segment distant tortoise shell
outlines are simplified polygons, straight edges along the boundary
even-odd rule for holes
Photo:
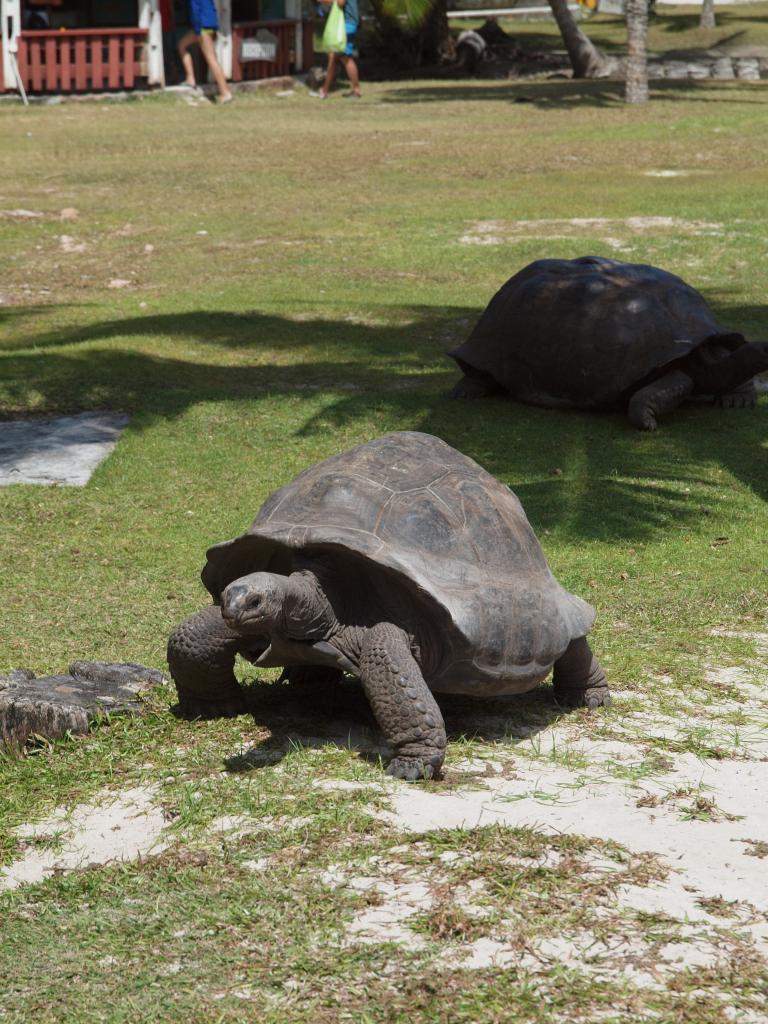
[[[384,586],[416,608],[420,636],[425,630],[433,636],[435,651],[425,675],[432,689],[472,693],[523,692],[542,680],[572,640],[587,634],[595,617],[593,607],[564,590],[554,578],[517,497],[476,463],[434,436],[416,432],[392,433],[313,465],[267,499],[247,534],[211,548],[201,578],[216,602],[230,581],[256,571],[291,572],[299,556],[330,556],[334,581],[369,580],[354,591],[354,605],[365,604],[367,595]]]
[[[622,403],[636,387],[648,382],[714,336],[730,350],[745,344],[742,335],[724,332],[702,296],[679,277],[655,267],[595,257],[584,257],[572,260],[541,260],[530,264],[507,281],[489,303],[466,342],[449,353],[470,376],[473,368],[489,374],[516,399],[535,405],[604,408]]]

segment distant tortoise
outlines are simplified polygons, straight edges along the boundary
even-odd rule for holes
[[[443,762],[447,734],[432,691],[481,697],[523,693],[535,687],[554,668],[554,692],[561,705],[596,707],[607,701],[608,689],[604,673],[585,640],[596,614],[589,604],[565,591],[554,578],[517,497],[473,461],[434,436],[414,432],[392,433],[330,458],[310,468],[268,498],[247,534],[209,549],[202,579],[215,603],[177,626],[168,643],[168,663],[177,687],[182,712],[190,716],[232,715],[245,710],[243,694],[232,673],[236,653],[260,666],[321,667],[317,680],[345,672],[359,676],[376,718],[395,755],[388,767],[389,775],[410,780],[436,776]]]
[[[453,389],[453,398],[475,398],[507,392],[512,398],[533,405],[587,409],[627,409],[631,423],[640,430],[655,430],[658,416],[672,411],[691,395],[710,395],[723,407],[751,407],[756,403],[753,375],[768,369],[768,343],[748,343],[741,334],[724,332],[701,295],[675,275],[651,266],[587,256],[574,260],[542,260],[533,262],[507,281],[491,300],[466,342],[450,352],[466,375]]]

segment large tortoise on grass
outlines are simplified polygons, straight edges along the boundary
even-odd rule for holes
[[[754,406],[756,397],[752,377],[768,369],[768,343],[748,343],[741,334],[724,331],[702,296],[679,277],[653,266],[592,257],[569,260],[546,259],[533,262],[508,280],[491,300],[466,342],[450,352],[466,376],[454,387],[453,397],[472,398],[504,393],[530,405],[587,409],[626,409],[634,427],[655,430],[658,417],[673,410],[690,396],[710,395],[723,407]]]
[[[416,432],[393,433],[318,463],[269,497],[247,533],[210,549],[201,577],[215,603],[180,624],[169,639],[168,660],[183,712],[191,716],[230,715],[245,710],[243,694],[232,673],[236,653],[259,666],[279,666],[307,673],[307,666],[322,666],[317,679],[346,672],[359,677],[376,718],[395,755],[387,768],[390,775],[411,780],[436,776],[444,760],[445,726],[432,692],[488,696],[526,693],[554,671],[554,694],[563,705],[598,707],[609,695],[605,678],[585,639],[596,614],[589,604],[565,591],[554,578],[517,497],[480,466],[436,437]]]

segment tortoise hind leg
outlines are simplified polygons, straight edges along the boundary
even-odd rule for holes
[[[634,393],[629,401],[628,416],[633,426],[640,430],[653,431],[657,426],[657,417],[672,411],[691,395],[694,389],[694,383],[688,375],[678,370],[669,373]]]
[[[610,695],[604,671],[593,654],[585,637],[572,640],[564,654],[554,663],[553,683],[555,698],[558,704],[565,707],[578,707],[585,706],[591,709],[610,704]]]
[[[501,394],[504,390],[493,377],[481,371],[473,371],[472,373],[468,373],[455,384],[451,394],[451,398],[470,400]]]
[[[380,623],[369,630],[363,643],[360,661],[360,676],[366,695],[387,742],[393,746],[395,753],[387,768],[387,774],[408,781],[436,778],[443,762],[446,743],[446,733],[441,713],[412,655],[406,634],[394,624]]]
[[[235,657],[244,640],[224,623],[219,606],[210,606],[183,621],[172,633],[168,643],[167,658],[171,674],[177,689],[181,714],[185,717],[232,717],[246,710],[242,691],[235,678],[233,670]]]

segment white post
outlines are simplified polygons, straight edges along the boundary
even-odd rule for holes
[[[21,32],[22,24],[21,19],[20,0],[0,0],[0,40],[2,48],[1,56],[3,68],[3,76],[6,90],[13,89],[18,89],[15,61],[18,45],[18,37]]]
[[[303,37],[302,14],[302,0],[285,0],[285,17],[291,19],[296,19],[297,23],[295,27],[295,44],[294,48],[295,56],[295,70],[301,70],[304,64],[303,55]]]
[[[216,42],[217,58],[227,79],[231,78],[233,66],[231,0],[217,0],[220,29],[218,33]]]
[[[165,82],[165,76],[161,14],[159,6],[159,0],[139,0],[139,27],[148,29],[147,58],[148,84],[164,86]]]

